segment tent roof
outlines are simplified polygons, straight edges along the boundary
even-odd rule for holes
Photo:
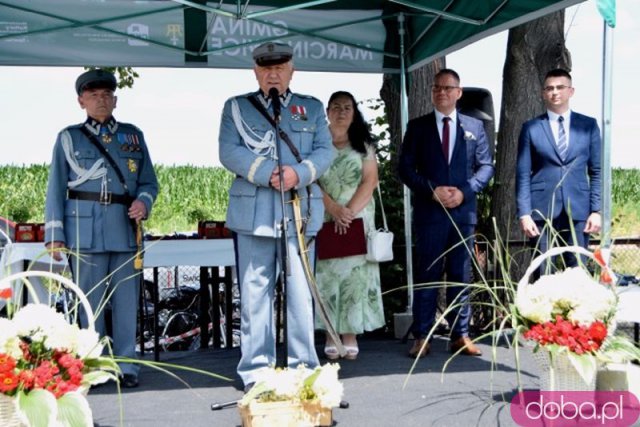
[[[120,0],[0,0],[0,65],[126,66],[252,68],[251,50],[261,42],[273,39],[289,43],[294,47],[296,68],[307,71],[380,72],[400,72],[401,44],[404,49],[404,66],[411,70],[484,37],[585,0],[235,0],[150,0],[142,1]],[[398,24],[403,19],[405,32],[404,43],[399,42]]]

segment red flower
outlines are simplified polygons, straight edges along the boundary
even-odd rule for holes
[[[593,339],[597,341],[602,341],[606,338],[607,334],[607,329],[603,322],[597,321],[591,324],[589,328],[589,334],[592,338]]]
[[[597,351],[600,347],[607,334],[607,329],[605,324],[599,321],[593,322],[588,328],[577,324],[574,324],[558,315],[554,321],[549,321],[542,324],[535,324],[529,330],[524,333],[524,338],[534,340],[543,346],[549,344],[555,344],[566,347],[573,353],[580,354]]]
[[[23,385],[23,389],[26,391],[31,390],[34,386],[36,378],[35,374],[33,370],[26,369],[26,370],[21,371],[18,375],[19,380],[22,385]]]
[[[10,299],[12,296],[12,289],[9,287],[5,288],[0,289],[0,299]]]
[[[14,390],[19,386],[18,376],[13,372],[4,372],[0,374],[0,392],[6,393]]]
[[[16,362],[14,358],[4,353],[0,353],[0,373],[11,371],[15,368],[16,364]]]
[[[59,368],[51,363],[51,362],[45,359],[39,366],[35,368],[34,372],[36,377],[35,384],[35,388],[45,388],[49,382],[53,379],[54,375],[59,374]]]

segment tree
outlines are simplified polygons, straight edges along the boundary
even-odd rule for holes
[[[496,171],[491,199],[491,216],[495,217],[500,235],[504,239],[523,239],[516,216],[515,181],[518,139],[521,127],[524,122],[544,112],[545,108],[541,97],[542,83],[546,72],[554,68],[564,68],[570,71],[571,65],[570,52],[565,48],[564,27],[564,11],[562,10],[521,25],[510,30],[507,45],[507,54],[503,71],[503,86],[499,128],[496,155]]]
[[[139,74],[131,67],[98,67],[93,66],[84,68],[88,70],[99,68],[103,69],[115,74],[117,76],[118,86],[116,86],[120,89],[127,87],[128,88],[132,88],[135,78],[139,78]]]

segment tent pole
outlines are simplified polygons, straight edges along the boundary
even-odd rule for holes
[[[406,264],[408,303],[406,309],[407,313],[411,313],[413,302],[413,276],[412,253],[412,238],[411,215],[411,197],[409,188],[405,185],[403,189],[404,223],[406,250]],[[404,137],[408,121],[408,102],[406,86],[405,49],[404,38],[405,32],[404,25],[405,17],[403,13],[398,14],[398,28],[400,44],[400,97],[401,119],[401,129],[402,137]]]
[[[602,212],[601,247],[610,248],[611,244],[611,180],[612,176],[611,163],[612,96],[613,68],[613,29],[604,21],[603,42],[603,71],[602,75],[603,81],[602,110],[602,154],[601,158],[602,164],[601,166],[602,190],[601,194]]]

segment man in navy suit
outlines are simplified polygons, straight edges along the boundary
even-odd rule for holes
[[[548,112],[524,123],[520,134],[518,147],[516,192],[518,214],[522,231],[542,253],[550,247],[565,244],[587,247],[590,233],[599,233],[601,226],[600,208],[601,174],[601,140],[599,127],[595,119],[570,110],[569,102],[574,93],[571,76],[566,70],[555,69],[548,72],[544,81],[542,95]],[[568,266],[574,266],[578,262],[573,255],[564,258]]]
[[[482,121],[457,113],[456,102],[462,95],[459,75],[451,69],[443,69],[436,74],[430,95],[436,111],[410,121],[403,141],[399,163],[400,178],[413,192],[413,218],[415,227],[417,259],[416,279],[418,284],[436,283],[442,280],[442,273],[446,272],[447,304],[455,303],[455,308],[447,317],[451,330],[451,351],[468,355],[481,355],[480,349],[468,338],[468,327],[470,312],[467,283],[471,280],[471,257],[477,220],[477,206],[476,194],[486,186],[494,173],[492,158]],[[429,351],[429,344],[425,340],[435,321],[438,287],[431,287],[414,289],[412,334],[417,338],[408,354],[412,357],[424,357]]]

